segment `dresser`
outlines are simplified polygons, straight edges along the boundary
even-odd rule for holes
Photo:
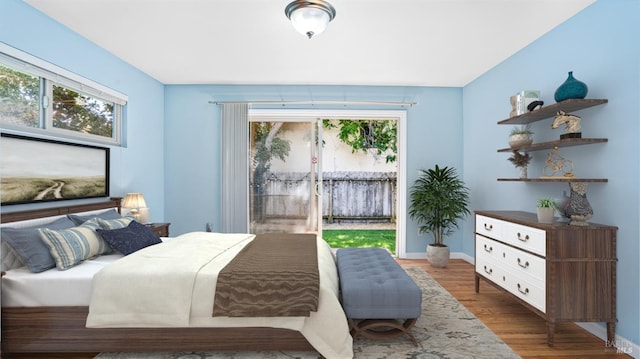
[[[615,342],[616,304],[616,241],[617,227],[589,223],[585,226],[578,226],[560,222],[548,224],[538,223],[535,213],[516,211],[479,211],[475,212],[475,291],[479,292],[481,279],[513,296],[522,304],[546,320],[548,345],[553,347],[554,341],[555,324],[559,322],[607,322],[607,340]]]

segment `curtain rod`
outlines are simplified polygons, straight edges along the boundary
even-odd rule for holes
[[[412,106],[417,104],[417,102],[404,102],[382,101],[209,101],[210,104],[220,105],[225,104],[237,104],[260,105],[280,105],[284,106],[289,105],[343,105],[345,106],[350,105],[363,105],[386,106]]]

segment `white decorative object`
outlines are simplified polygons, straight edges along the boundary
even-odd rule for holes
[[[510,114],[510,117],[518,116],[527,112],[528,110],[527,108],[529,104],[540,99],[540,91],[532,90],[524,90],[509,98],[512,106],[512,110]]]
[[[141,207],[143,208],[139,208],[138,221],[139,222],[143,224],[146,224],[151,223],[150,218],[150,211],[148,207]]]

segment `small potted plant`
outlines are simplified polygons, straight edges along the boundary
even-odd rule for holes
[[[527,178],[527,167],[532,157],[529,153],[525,152],[521,153],[517,150],[513,150],[513,155],[507,159],[516,167],[520,169],[520,178]]]
[[[409,216],[419,224],[419,234],[427,232],[432,235],[434,242],[427,246],[427,259],[433,267],[447,267],[450,253],[448,246],[443,243],[445,237],[458,227],[458,220],[469,214],[468,206],[469,190],[458,176],[454,168],[435,165],[434,169],[422,170],[419,178],[415,181],[410,191],[410,202]]]
[[[529,145],[533,143],[532,136],[534,132],[531,128],[530,124],[525,124],[527,125],[516,126],[511,130],[510,135],[510,139],[509,143],[510,147],[517,147]]]
[[[537,198],[537,214],[538,222],[543,223],[553,223],[554,219],[554,213],[557,208],[555,203],[553,199],[545,197],[546,198]]]

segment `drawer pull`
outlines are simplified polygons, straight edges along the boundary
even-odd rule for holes
[[[524,235],[526,236],[522,237],[521,233],[518,232],[517,234],[517,238],[521,241],[526,242],[529,240],[529,235]]]
[[[484,270],[487,274],[492,275],[492,270],[491,268],[489,269],[488,270],[486,264],[484,267]]]
[[[519,257],[517,260],[518,265],[522,267],[523,268],[528,268],[529,266],[530,265],[528,261],[527,261],[523,264],[522,265],[521,260]]]
[[[484,229],[488,231],[491,231],[493,227],[492,225],[487,225],[485,222],[484,227]]]
[[[488,245],[484,244],[484,250],[487,252],[491,253],[492,251],[493,250],[491,246],[487,247],[487,246]]]
[[[526,288],[523,290],[522,291],[521,286],[518,282],[517,287],[518,291],[522,293],[523,294],[527,295],[529,294],[529,290],[530,289]]]

